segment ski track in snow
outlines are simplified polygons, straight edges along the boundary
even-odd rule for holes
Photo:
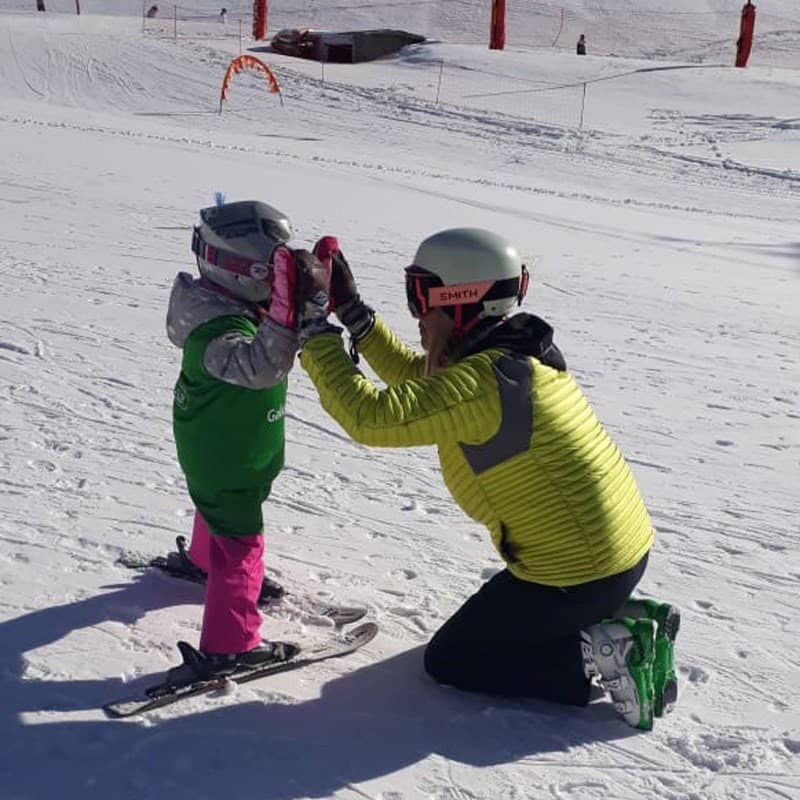
[[[469,800],[636,798],[640,800],[793,800],[799,796],[797,486],[800,417],[797,217],[800,170],[772,165],[763,154],[797,146],[799,121],[776,101],[740,114],[691,95],[693,83],[663,84],[641,127],[627,131],[599,102],[641,101],[641,75],[604,82],[585,130],[528,116],[533,100],[471,97],[496,67],[459,48],[441,50],[450,59],[448,101],[431,101],[438,62],[413,57],[377,64],[368,79],[332,69],[322,85],[317,67],[270,55],[287,103],[283,114],[255,80],[242,80],[221,118],[213,108],[231,45],[143,37],[133,26],[85,15],[80,30],[68,18],[3,15],[0,124],[9,157],[1,164],[0,266],[5,280],[0,332],[0,700],[3,709],[0,796],[20,800],[44,797],[189,798],[235,796]],[[528,306],[551,318],[572,369],[632,464],[651,508],[659,539],[642,591],[676,601],[684,614],[678,653],[680,705],[648,735],[635,734],[602,702],[581,710],[463,694],[432,685],[421,671],[422,646],[461,602],[502,566],[483,531],[452,506],[432,451],[371,450],[351,442],[323,412],[302,369],[292,371],[287,419],[287,465],[265,507],[267,571],[297,594],[264,614],[266,636],[310,640],[331,633],[307,599],[364,604],[382,628],[378,640],[351,657],[156,712],[140,722],[110,724],[96,708],[176,663],[175,641],[199,636],[202,587],[115,564],[120,555],[162,553],[190,529],[192,512],[171,439],[170,403],[179,358],[163,334],[164,305],[173,274],[191,267],[187,241],[197,208],[217,189],[269,198],[275,185],[305,241],[331,229],[341,233],[364,294],[406,341],[416,341],[397,276],[422,233],[442,220],[503,224],[540,257]],[[759,77],[766,96],[798,98],[800,80],[779,69]],[[535,53],[537,68],[556,78],[559,66]],[[718,72],[720,89],[729,92],[730,74]]]

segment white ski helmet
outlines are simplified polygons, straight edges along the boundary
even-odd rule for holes
[[[202,223],[194,228],[192,247],[201,275],[240,298],[250,302],[261,302],[269,299],[272,256],[275,247],[291,239],[292,229],[287,216],[273,207],[258,201],[240,201],[218,206],[214,206],[200,210]]]
[[[529,275],[515,246],[502,237],[490,231],[477,228],[455,228],[441,231],[427,238],[418,246],[412,266],[406,269],[406,285],[409,308],[414,317],[422,316],[438,306],[455,319],[456,329],[467,330],[483,318],[504,316],[521,303],[527,290]]]

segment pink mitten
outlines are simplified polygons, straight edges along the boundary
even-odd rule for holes
[[[297,279],[297,271],[292,251],[288,247],[281,245],[274,250],[272,257],[273,266],[272,273],[272,288],[268,313],[268,317],[280,325],[296,331],[298,323],[296,307]]]
[[[313,252],[320,261],[324,261],[332,256],[333,253],[338,252],[339,246],[337,237],[330,235],[328,235],[321,238],[315,245],[313,249]]]
[[[318,241],[314,248],[314,254],[330,269],[330,308],[338,314],[340,309],[353,301],[360,301],[356,283],[348,263],[340,249],[337,238],[329,235],[324,237]]]
[[[362,338],[374,325],[374,311],[361,300],[353,274],[347,261],[339,246],[337,237],[329,235],[321,238],[316,244],[313,251],[329,273],[329,307],[346,327],[355,340]]]

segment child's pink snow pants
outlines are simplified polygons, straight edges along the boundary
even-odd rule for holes
[[[194,564],[208,574],[203,621],[199,649],[206,654],[241,653],[252,649],[260,643],[259,629],[262,621],[257,604],[264,575],[262,534],[232,537],[213,535],[200,513],[196,510],[190,549],[190,558]]]

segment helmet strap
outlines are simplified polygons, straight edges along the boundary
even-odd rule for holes
[[[464,323],[462,322],[465,315],[463,305],[457,305],[446,308],[443,318],[451,323],[449,329],[439,328],[433,337],[428,349],[426,361],[426,376],[432,376],[441,369],[458,360],[462,349],[462,344],[467,338],[467,334],[485,320],[480,315],[476,315]]]
[[[469,315],[465,314],[465,307],[462,303],[451,307],[454,324],[452,333],[450,338],[454,343],[461,340],[473,329],[485,319],[480,312],[473,315]]]

